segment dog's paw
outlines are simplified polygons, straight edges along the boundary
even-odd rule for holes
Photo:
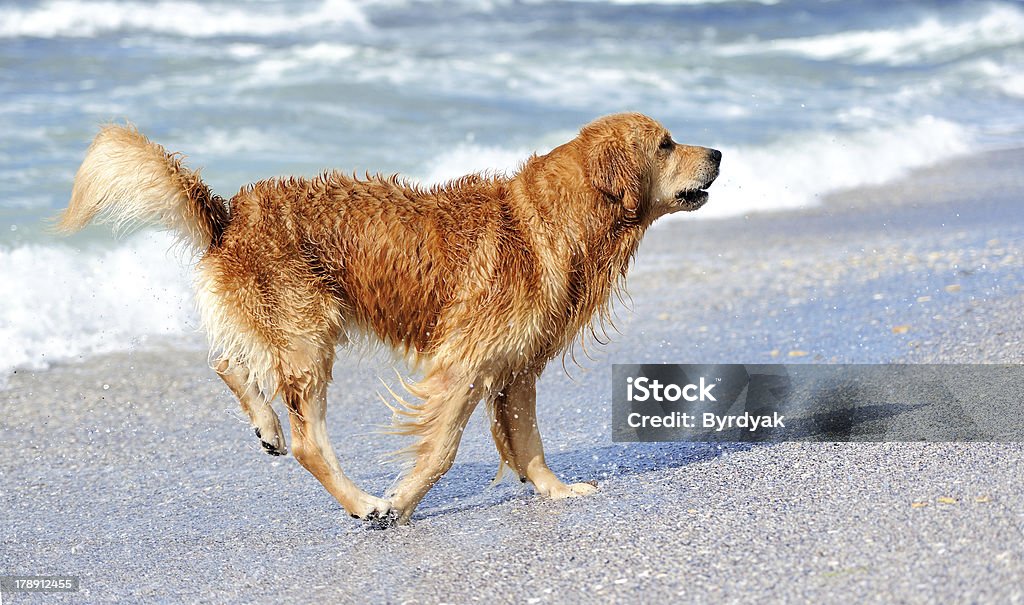
[[[368,494],[364,494],[360,501],[356,510],[350,510],[349,513],[352,518],[364,520],[374,529],[385,529],[396,524],[398,517],[398,511],[392,509],[390,501],[375,497]]]
[[[395,527],[399,524],[400,513],[396,509],[391,509],[383,513],[378,513],[376,510],[362,519],[367,522],[367,526],[371,529],[378,530],[383,530]]]
[[[585,496],[596,492],[598,489],[596,481],[571,484],[561,484],[550,490],[547,496],[554,500],[558,500],[568,498]]]
[[[265,452],[273,456],[282,456],[287,454],[287,446],[285,445],[283,437],[279,433],[265,440],[259,427],[254,427],[254,431],[262,446]]]

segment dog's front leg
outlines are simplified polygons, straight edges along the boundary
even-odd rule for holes
[[[596,483],[563,484],[546,465],[536,414],[536,373],[524,372],[517,376],[502,390],[496,394],[493,401],[495,425],[492,430],[500,455],[512,457],[508,462],[520,477],[531,482],[540,493],[553,499],[558,499],[591,494],[597,490]]]
[[[416,414],[412,420],[398,427],[398,432],[418,436],[420,440],[409,449],[414,458],[414,466],[411,472],[402,479],[388,499],[399,524],[407,523],[416,507],[429,490],[452,466],[465,427],[481,395],[484,385],[475,383],[469,374],[444,370],[434,370],[425,380],[411,388],[411,392],[424,400],[422,405],[415,406]]]

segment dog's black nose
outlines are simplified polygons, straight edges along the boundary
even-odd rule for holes
[[[722,157],[722,153],[718,150],[714,149],[710,149],[709,154],[712,159],[715,163],[720,163]]]

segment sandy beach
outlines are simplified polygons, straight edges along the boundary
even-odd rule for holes
[[[3,594],[5,603],[138,602],[250,603],[619,602],[1024,602],[1024,446],[1018,443],[742,444],[612,444],[609,399],[612,363],[1024,363],[1024,225],[1020,220],[1024,178],[1024,149],[967,156],[887,185],[838,193],[813,209],[711,221],[683,220],[662,223],[647,235],[629,280],[631,308],[620,307],[611,344],[578,356],[580,365],[551,363],[538,388],[539,414],[550,466],[565,479],[599,481],[597,495],[571,501],[547,502],[516,482],[487,487],[498,463],[481,409],[466,432],[456,465],[429,494],[409,526],[374,532],[351,519],[293,459],[265,456],[230,394],[208,367],[205,350],[152,348],[13,373],[0,393],[0,528],[0,570],[13,574],[61,574],[81,577],[80,594]],[[348,475],[373,493],[383,493],[399,469],[381,460],[405,442],[373,432],[389,420],[376,375],[394,383],[392,366],[379,356],[361,359],[359,353],[340,357],[330,393],[329,424],[334,446]]]

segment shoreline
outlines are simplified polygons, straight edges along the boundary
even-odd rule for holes
[[[672,217],[655,224],[646,236],[627,279],[627,289],[634,298],[642,298],[641,288],[650,287],[640,276],[652,271],[664,270],[672,261],[693,262],[694,257],[687,248],[678,249],[678,241],[693,239],[701,257],[716,256],[716,244],[738,236],[767,238],[773,247],[786,248],[785,239],[801,240],[807,245],[808,234],[831,238],[841,234],[868,232],[872,229],[905,232],[931,227],[938,233],[947,228],[946,222],[929,217],[920,226],[921,209],[928,207],[954,215],[963,209],[973,214],[971,220],[979,220],[979,209],[963,204],[965,199],[980,201],[986,209],[1007,216],[1016,202],[1013,192],[1024,191],[1024,177],[1018,176],[1024,163],[1024,147],[971,154],[912,171],[906,176],[888,183],[832,192],[815,205],[797,209],[780,209],[722,218],[701,218],[697,215]],[[205,349],[205,336],[199,331],[194,334],[179,334],[165,337],[154,334],[139,335],[147,343],[122,350],[58,358],[41,369],[23,365],[6,369],[0,379],[0,391],[13,372],[38,372],[78,363],[87,363],[98,357],[163,351]],[[725,246],[721,250],[736,257],[733,264],[740,265],[749,262]],[[183,262],[179,256],[158,259],[153,262]],[[808,256],[808,250],[793,249],[794,254]],[[1019,359],[1024,357],[1023,347],[1014,349]],[[759,257],[760,268],[771,270]],[[675,276],[685,280],[693,274]],[[882,242],[885,238],[876,236],[873,241]],[[957,228],[952,221],[948,228]]]

